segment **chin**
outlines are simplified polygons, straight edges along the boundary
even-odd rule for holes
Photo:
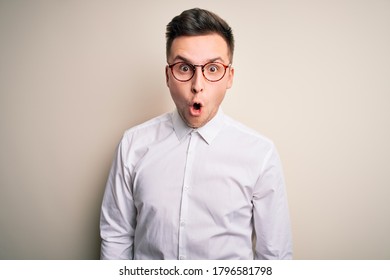
[[[201,122],[193,122],[186,120],[187,127],[188,126],[192,128],[196,129],[202,126],[204,124]]]
[[[192,123],[187,122],[187,126],[192,127],[190,128],[196,129],[200,127],[201,125],[200,124]]]

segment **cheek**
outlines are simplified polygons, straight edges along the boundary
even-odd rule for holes
[[[224,99],[225,95],[225,90],[218,90],[220,91],[215,91],[211,94],[209,95],[208,102],[211,107],[215,107],[220,106]]]
[[[185,100],[185,93],[184,95],[185,90],[184,85],[181,85],[171,80],[171,81],[168,82],[168,86],[171,96],[175,103],[177,103]]]

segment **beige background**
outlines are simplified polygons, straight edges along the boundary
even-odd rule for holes
[[[293,229],[295,259],[390,259],[390,109],[390,0],[381,0],[216,1],[179,1],[11,1],[0,0],[0,259],[96,259],[99,255],[98,219],[103,190],[115,148],[124,130],[150,118],[174,108],[165,84],[165,27],[171,18],[183,10],[197,6],[213,10],[228,21],[236,35],[235,84],[228,94],[223,107],[225,112],[274,140],[283,160],[288,190]]]

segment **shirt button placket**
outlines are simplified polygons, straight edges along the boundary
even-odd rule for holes
[[[187,151],[185,171],[184,175],[184,179],[182,189],[182,194],[180,214],[179,240],[179,250],[178,255],[180,260],[183,260],[187,258],[186,237],[186,222],[188,219],[188,198],[190,187],[190,179],[192,171],[193,157],[194,153],[193,152],[196,143],[196,137],[194,137],[194,131],[190,135],[188,147]]]

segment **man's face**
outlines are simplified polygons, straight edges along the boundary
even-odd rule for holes
[[[232,86],[234,71],[232,67],[227,68],[225,76],[220,80],[216,82],[210,82],[203,76],[201,67],[197,67],[194,75],[192,79],[186,82],[179,81],[174,78],[168,66],[166,68],[166,76],[167,84],[174,102],[180,115],[187,125],[194,128],[198,128],[204,125],[215,116],[227,90]],[[184,62],[196,65],[203,65],[209,62],[219,62],[228,65],[231,63],[229,56],[229,50],[226,42],[219,34],[210,34],[209,35],[193,36],[183,36],[177,38],[173,41],[167,63],[172,64],[178,62]]]

